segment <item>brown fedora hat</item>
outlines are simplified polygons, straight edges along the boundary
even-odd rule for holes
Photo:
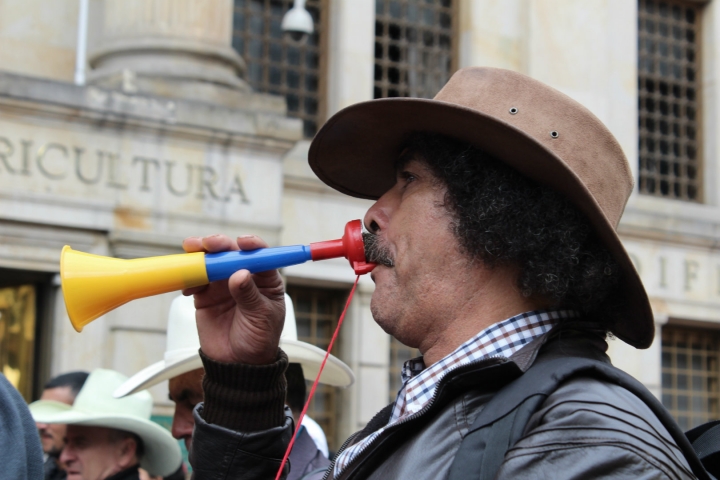
[[[654,320],[645,289],[616,232],[617,226],[634,183],[627,159],[615,138],[596,116],[577,102],[547,85],[519,73],[496,68],[475,67],[458,70],[433,100],[413,98],[388,98],[359,103],[344,109],[331,117],[315,136],[309,151],[309,165],[321,180],[338,191],[358,198],[377,199],[395,184],[394,164],[406,139],[413,132],[427,132],[445,135],[469,143],[506,163],[524,175],[563,194],[588,217],[596,232],[623,270],[620,305],[614,318],[608,319],[614,334],[636,348],[648,348],[654,339]]]

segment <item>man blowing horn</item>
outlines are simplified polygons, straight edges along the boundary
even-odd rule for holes
[[[374,236],[372,314],[378,325],[403,343],[423,353],[403,366],[403,385],[396,399],[341,448],[326,474],[329,479],[414,479],[474,478],[467,471],[479,472],[478,478],[693,478],[670,421],[649,407],[649,394],[614,371],[606,354],[609,333],[637,348],[648,348],[654,337],[653,317],[645,290],[615,230],[634,184],[628,162],[614,137],[594,115],[572,99],[537,81],[515,72],[490,68],[469,68],[458,71],[433,100],[409,98],[381,99],[354,105],[334,115],[317,134],[309,150],[309,164],[322,181],[346,195],[377,200],[364,217],[365,226]],[[283,284],[277,271],[254,274],[240,270],[228,280],[184,292],[194,294],[205,378],[205,402],[196,408],[192,463],[198,478],[274,478],[293,428],[291,417],[283,408],[287,357],[278,345],[284,315]],[[185,239],[184,250],[213,252],[266,247],[261,238],[213,236]],[[558,372],[568,377],[546,392],[532,382]],[[516,403],[500,400],[521,396],[526,385],[541,389]],[[579,375],[565,367],[578,364],[595,366]]]

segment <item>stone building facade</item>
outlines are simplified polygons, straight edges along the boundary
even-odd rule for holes
[[[555,87],[589,107],[613,131],[628,156],[638,181],[619,229],[650,294],[658,328],[657,340],[649,350],[637,351],[615,340],[609,343],[614,362],[644,382],[686,426],[720,417],[720,178],[718,147],[720,11],[716,1],[646,0],[434,0],[309,0],[307,4],[316,21],[316,33],[299,45],[283,37],[278,22],[291,0],[90,0],[86,85],[73,85],[79,1],[6,0],[0,3],[0,314],[0,361],[4,372],[30,400],[49,376],[74,369],[113,368],[129,375],[162,357],[170,294],[134,301],[98,319],[77,335],[69,323],[59,288],[59,251],[66,244],[85,252],[127,258],[178,253],[183,237],[221,232],[233,235],[258,233],[272,245],[302,244],[339,237],[346,221],[362,217],[370,203],[340,195],[321,183],[306,166],[309,138],[328,116],[353,103],[383,96],[432,96],[456,68],[474,65],[497,66],[523,72]],[[387,336],[373,321],[369,309],[372,281],[362,278],[335,352],[356,371],[356,384],[345,390],[321,389],[312,414],[327,428],[331,447],[361,426],[393,397],[400,360],[413,353]],[[355,277],[343,260],[288,267],[282,271],[294,300],[300,337],[324,347]],[[171,415],[166,383],[153,387],[157,416]]]

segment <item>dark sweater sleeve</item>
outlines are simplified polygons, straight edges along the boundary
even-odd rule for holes
[[[205,370],[205,375],[203,380],[204,402],[202,417],[207,423],[217,425],[231,430],[243,432],[256,432],[282,426],[285,422],[284,406],[287,386],[284,374],[288,364],[287,355],[280,348],[275,362],[268,365],[248,365],[217,362],[209,358],[200,350],[200,354]]]

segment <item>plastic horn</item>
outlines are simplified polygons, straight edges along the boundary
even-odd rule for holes
[[[197,286],[228,278],[236,271],[246,269],[253,273],[314,261],[342,257],[346,257],[357,275],[369,273],[376,265],[366,262],[361,220],[355,220],[347,223],[342,239],[300,245],[260,249],[249,251],[235,251],[207,254],[201,252],[127,260],[101,256],[75,251],[68,246],[62,249],[60,271],[64,299],[71,322],[76,331],[80,332],[84,326],[108,312],[132,300]]]

